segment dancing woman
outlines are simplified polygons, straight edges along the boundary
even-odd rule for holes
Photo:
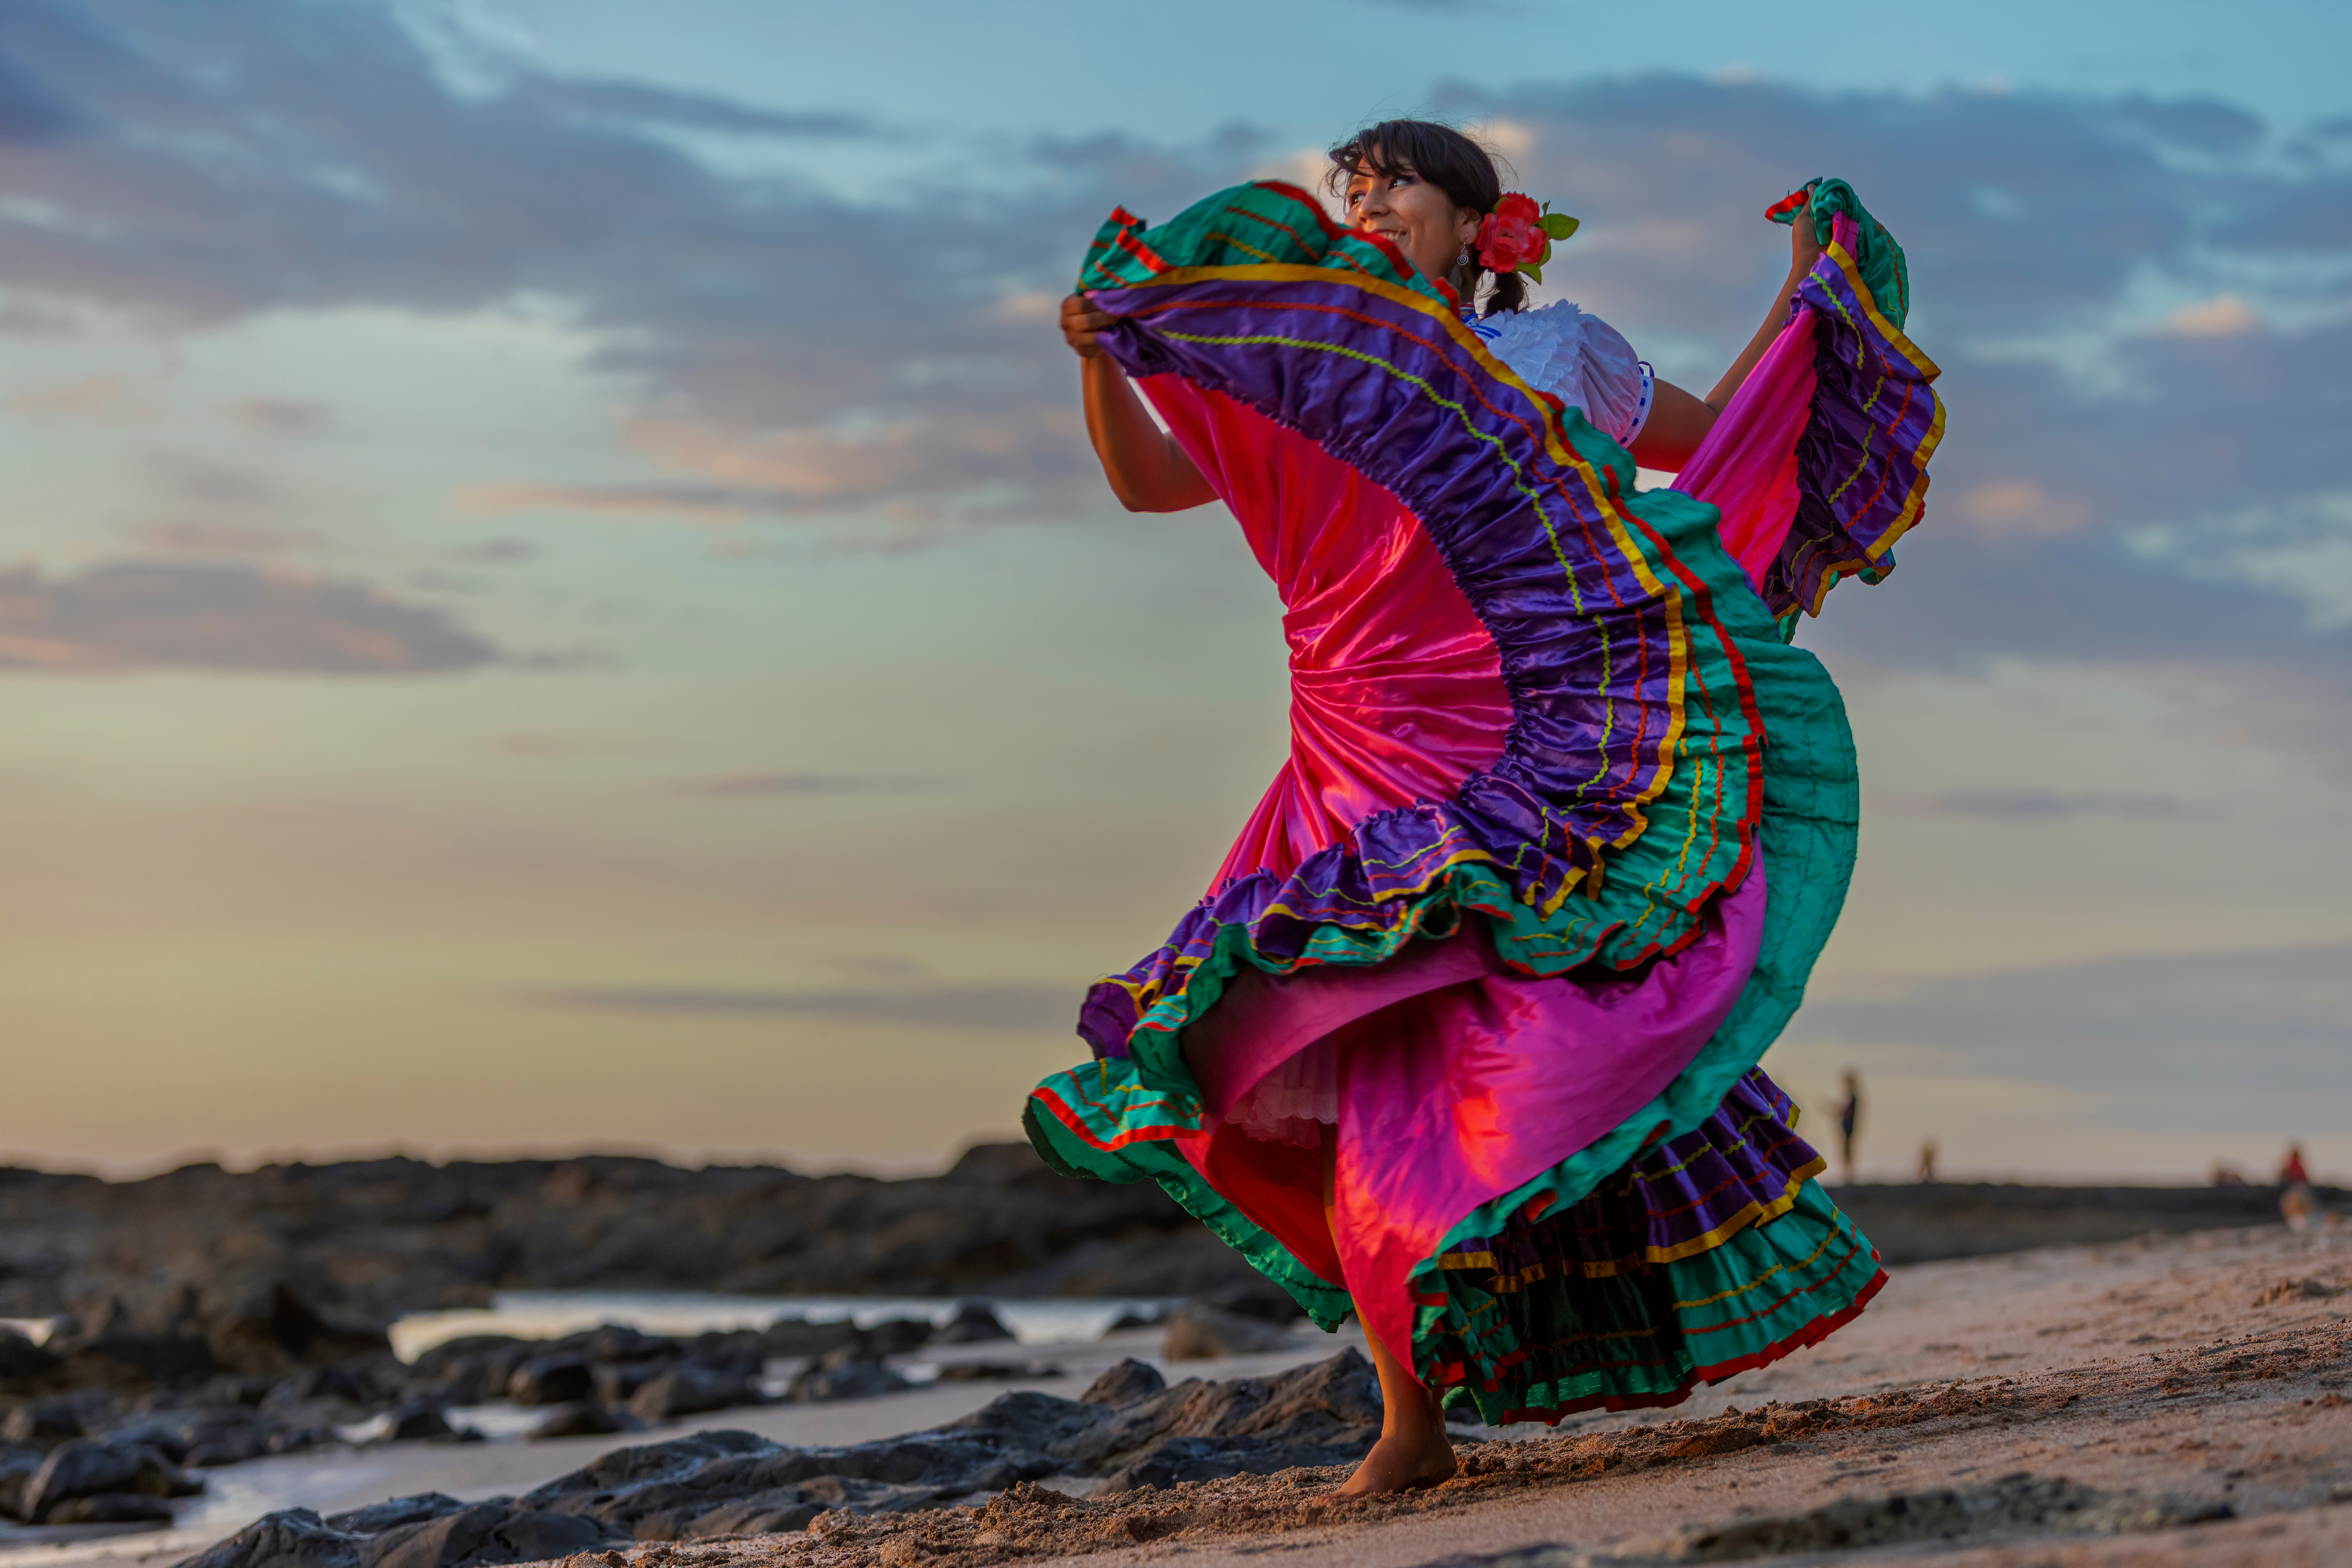
[[[1843,574],[1876,581],[1919,509],[1942,419],[1930,363],[1905,340],[1902,254],[1840,181],[1816,181],[1770,212],[1792,226],[1790,274],[1754,338],[1705,399],[1657,381],[1616,331],[1565,302],[1523,310],[1524,287],[1574,222],[1500,186],[1490,157],[1449,128],[1403,120],[1373,126],[1331,152],[1347,226],[1297,189],[1265,182],[1217,194],[1155,229],[1119,211],[1101,229],[1061,324],[1082,366],[1087,423],[1111,488],[1130,509],[1164,511],[1223,500],[1282,593],[1292,675],[1292,753],[1198,904],[1155,954],[1091,990],[1078,1026],[1096,1058],[1037,1087],[1024,1120],[1041,1154],[1065,1173],[1159,1183],[1330,1330],[1352,1310],[1369,1338],[1385,1403],[1384,1433],[1345,1491],[1431,1485],[1454,1473],[1443,1406],[1467,1401],[1490,1423],[1661,1404],[1817,1340],[1857,1312],[1884,1280],[1874,1252],[1812,1180],[1824,1163],[1792,1131],[1793,1105],[1755,1066],[1793,1011],[1845,893],[1858,799],[1851,739],[1834,686],[1787,637]],[[1634,463],[1678,471],[1675,489],[1636,490]]]

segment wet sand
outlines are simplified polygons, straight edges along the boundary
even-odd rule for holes
[[[1465,1474],[1445,1487],[1395,1499],[1347,1502],[1329,1496],[1345,1470],[1302,1470],[1087,1500],[1020,1488],[984,1507],[872,1519],[829,1514],[806,1534],[634,1547],[593,1559],[597,1568],[814,1568],[870,1563],[966,1568],[1007,1562],[1258,1563],[1386,1568],[1491,1562],[1494,1568],[1556,1568],[1602,1561],[1685,1561],[1709,1532],[1802,1515],[1845,1499],[1867,1529],[1891,1496],[1960,1491],[1983,1543],[1936,1554],[1942,1564],[2352,1562],[2352,1293],[2257,1301],[2283,1279],[2352,1289],[2352,1234],[2339,1228],[2295,1237],[2276,1226],[1903,1268],[1860,1320],[1820,1346],[1707,1391],[1673,1411],[1589,1415],[1462,1443]],[[436,1448],[405,1447],[213,1471],[216,1496],[170,1535],[12,1551],[0,1542],[0,1568],[51,1563],[159,1567],[236,1527],[233,1492],[273,1466],[305,1466],[303,1503],[326,1510],[433,1487],[466,1497],[521,1489],[617,1445],[603,1438]],[[915,1429],[977,1407],[1010,1385],[1075,1394],[1096,1368],[1157,1343],[1147,1332],[1083,1347],[1023,1347],[1072,1373],[1054,1384],[955,1385],[851,1405],[765,1407],[701,1423],[745,1427],[789,1443],[842,1443]],[[2046,1499],[2061,1479],[2097,1492],[2086,1516],[2135,1527],[2107,1537],[2033,1534],[2009,1494]],[[1330,1354],[1332,1340],[1308,1331],[1291,1353],[1182,1364],[1180,1373],[1228,1377]],[[1769,1554],[1778,1563],[1908,1561],[1921,1546]],[[2237,1519],[2186,1523],[2225,1504]]]

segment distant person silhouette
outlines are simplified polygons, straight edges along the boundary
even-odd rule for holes
[[[2322,1211],[2316,1194],[2313,1191],[2300,1144],[2290,1142],[2278,1173],[2278,1184],[2282,1191],[2280,1201],[2282,1217],[2294,1232],[2306,1230],[2321,1215]]]
[[[1853,1181],[1855,1148],[1862,1110],[1862,1096],[1860,1078],[1857,1069],[1848,1068],[1843,1074],[1844,1095],[1839,1112],[1843,1173],[1843,1181],[1850,1185]]]
[[[1916,1176],[1917,1182],[1923,1184],[1934,1184],[1937,1179],[1937,1146],[1933,1137],[1924,1140],[1918,1156]]]

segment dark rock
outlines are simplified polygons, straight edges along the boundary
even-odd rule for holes
[[[890,1319],[859,1331],[857,1342],[863,1352],[860,1359],[878,1360],[887,1356],[905,1353],[930,1342],[939,1331],[925,1319]]]
[[[175,1383],[202,1378],[220,1370],[205,1342],[198,1337],[173,1338],[115,1334],[82,1340],[63,1354],[56,1381],[75,1386],[135,1387],[156,1383]]]
[[[71,1440],[49,1451],[39,1468],[23,1489],[19,1514],[29,1522],[47,1522],[68,1500],[121,1493],[139,1493],[159,1498],[196,1495],[204,1486],[150,1447],[121,1447],[86,1440]]]
[[[741,1373],[686,1363],[664,1371],[640,1386],[628,1402],[631,1414],[646,1422],[659,1422],[760,1402],[759,1390]]]
[[[11,1444],[46,1446],[86,1435],[79,1402],[68,1398],[54,1397],[26,1402],[9,1412],[4,1422],[0,1420],[0,1439]]]
[[[1121,1311],[1106,1331],[1106,1334],[1159,1327],[1165,1322],[1169,1313],[1162,1309],[1150,1309],[1139,1311],[1132,1309]]]
[[[747,1432],[721,1428],[656,1443],[638,1445],[608,1451],[586,1466],[551,1480],[518,1500],[524,1506],[535,1508],[565,1508],[581,1499],[618,1492],[650,1482],[677,1479],[714,1460],[781,1453],[782,1446]]]
[[[219,1374],[207,1380],[194,1391],[191,1403],[200,1405],[242,1405],[257,1407],[274,1386],[272,1379],[250,1374],[231,1373]]]
[[[547,1353],[572,1355],[592,1363],[676,1359],[685,1352],[677,1340],[649,1334],[625,1325],[608,1324],[563,1337],[544,1347]]]
[[[508,1396],[517,1404],[529,1406],[572,1403],[593,1398],[597,1391],[594,1375],[588,1363],[573,1354],[556,1354],[539,1357],[524,1363],[511,1374],[507,1388]]]
[[[1218,1289],[1199,1298],[1208,1305],[1226,1312],[1278,1325],[1286,1325],[1306,1316],[1292,1295],[1262,1276]]]
[[[594,1367],[595,1397],[607,1404],[625,1405],[637,1390],[661,1374],[669,1363],[646,1361],[599,1364]]]
[[[203,1320],[206,1345],[216,1363],[236,1373],[275,1376],[299,1364],[322,1364],[390,1352],[388,1338],[381,1328],[337,1321],[319,1312],[282,1279],[232,1288],[224,1280],[204,1291]]]
[[[1185,1304],[1170,1317],[1162,1354],[1168,1361],[1207,1359],[1281,1350],[1288,1346],[1288,1337],[1282,1330],[1260,1320],[1244,1317],[1194,1300]]]
[[[1296,1467],[1330,1465],[1360,1454],[1336,1457],[1328,1450],[1256,1437],[1178,1437],[1155,1445],[1144,1458],[1104,1479],[1096,1495],[1112,1495],[1148,1487],[1164,1488],[1188,1482],[1213,1479],[1238,1474],[1267,1475]]]
[[[58,1357],[12,1329],[0,1328],[0,1393],[26,1394],[49,1385],[58,1373],[61,1363]]]
[[[473,1506],[436,1491],[406,1496],[327,1517],[323,1522],[328,1529],[360,1535],[373,1535],[399,1527],[441,1518]]]
[[[331,1528],[310,1509],[294,1509],[269,1513],[228,1539],[176,1564],[174,1568],[360,1568],[359,1551],[364,1537]]]
[[[1167,1386],[1166,1379],[1154,1366],[1130,1356],[1104,1372],[1078,1396],[1082,1403],[1120,1408],[1163,1391]]]
[[[346,1409],[352,1414],[362,1414],[383,1399],[383,1393],[360,1365],[332,1365],[300,1369],[272,1385],[259,1402],[259,1408],[268,1413],[339,1413]]]
[[[101,1493],[68,1499],[49,1509],[44,1522],[53,1525],[148,1523],[169,1523],[173,1516],[169,1501],[160,1497],[138,1493]]]
[[[547,1352],[547,1342],[519,1339],[508,1336],[463,1336],[431,1347],[420,1354],[406,1372],[403,1388],[410,1396],[436,1399],[447,1405],[472,1405],[504,1397],[509,1381],[518,1367]]]
[[[206,1405],[152,1413],[113,1426],[104,1436],[114,1445],[143,1445],[153,1447],[179,1464],[196,1468],[235,1463],[284,1449],[276,1443],[285,1430],[271,1417],[241,1405],[217,1406]]]
[[[588,1399],[554,1406],[531,1429],[528,1436],[534,1440],[615,1434],[629,1429],[630,1423],[620,1415],[597,1400]]]
[[[0,1447],[0,1517],[25,1522],[29,1517],[25,1502],[25,1491],[38,1472],[47,1457],[45,1450],[26,1447]]]
[[[854,1323],[845,1321],[815,1322],[789,1318],[777,1321],[760,1331],[757,1338],[767,1357],[823,1356],[858,1338]]]
[[[985,1302],[978,1300],[960,1301],[954,1319],[932,1332],[927,1342],[933,1344],[950,1344],[1014,1340],[1015,1336],[1002,1323]]]
[[[505,1503],[481,1503],[447,1515],[398,1527],[366,1541],[360,1552],[361,1568],[459,1568],[555,1559],[613,1543],[619,1539],[594,1520],[582,1515],[526,1509]]]
[[[981,1439],[1003,1448],[1059,1453],[1058,1445],[1066,1444],[1107,1420],[1108,1413],[1100,1407],[1034,1391],[1019,1391],[1001,1395],[981,1410],[934,1429],[934,1433]]]
[[[445,1439],[455,1435],[443,1407],[430,1401],[414,1400],[404,1402],[388,1413],[388,1424],[381,1440],[392,1441]]]
[[[950,1384],[964,1382],[1050,1379],[1067,1375],[1062,1367],[1048,1363],[987,1362],[966,1362],[945,1364],[939,1369],[936,1381]]]
[[[903,1375],[877,1363],[856,1361],[833,1365],[819,1364],[798,1374],[793,1381],[787,1397],[797,1402],[824,1402],[873,1397],[906,1389],[913,1385]]]
[[[1326,1457],[1311,1462],[1328,1464],[1360,1458],[1378,1436],[1381,1415],[1377,1378],[1366,1358],[1353,1350],[1275,1376],[1208,1382],[1189,1379],[1133,1405],[1105,1413],[1105,1418],[1046,1445],[1047,1452],[1092,1474],[1107,1475],[1138,1463],[1161,1441],[1175,1437],[1254,1437],[1324,1451]]]
[[[819,1514],[840,1505],[835,1500],[816,1498],[805,1488],[787,1488],[756,1494],[694,1516],[686,1532],[688,1539],[707,1539],[727,1536],[772,1534],[801,1531]]]

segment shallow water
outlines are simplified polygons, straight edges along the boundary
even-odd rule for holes
[[[394,1353],[410,1362],[430,1346],[465,1335],[500,1334],[524,1338],[553,1338],[605,1324],[619,1324],[651,1333],[677,1335],[763,1327],[788,1317],[814,1321],[853,1321],[863,1328],[890,1319],[920,1319],[942,1325],[955,1316],[959,1299],[866,1296],[749,1297],[686,1292],[524,1290],[498,1293],[488,1308],[413,1314],[397,1321],[390,1331]],[[1011,1299],[977,1297],[1024,1345],[1055,1345],[1098,1340],[1125,1313],[1154,1315],[1173,1303],[1155,1299]]]

